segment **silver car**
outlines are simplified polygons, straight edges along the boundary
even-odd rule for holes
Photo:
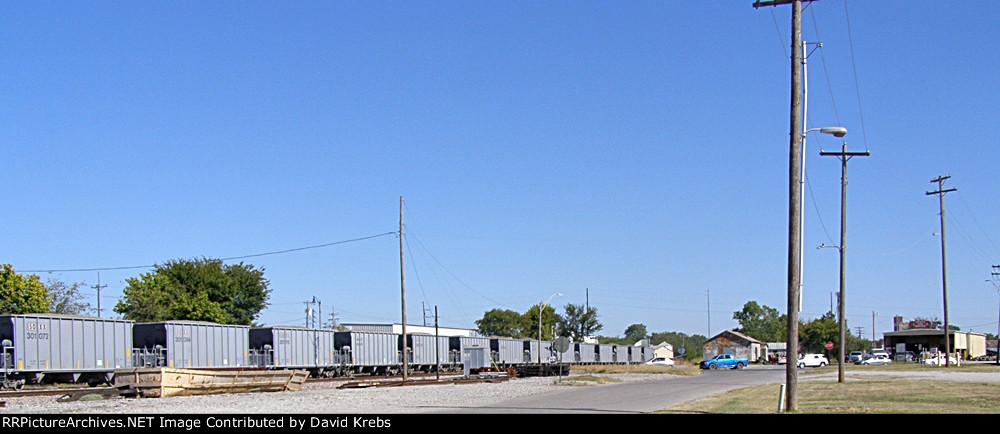
[[[861,365],[888,365],[893,363],[892,359],[888,355],[882,354],[877,354],[861,361]]]

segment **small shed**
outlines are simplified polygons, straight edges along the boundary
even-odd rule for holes
[[[705,360],[719,354],[730,353],[737,357],[746,357],[750,363],[761,362],[766,355],[767,345],[747,335],[731,330],[726,330],[705,341],[703,348],[703,353]]]

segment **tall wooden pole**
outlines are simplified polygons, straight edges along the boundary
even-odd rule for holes
[[[406,327],[407,322],[406,315],[406,306],[404,268],[404,233],[403,212],[404,204],[403,197],[400,195],[399,220],[399,243],[401,293],[402,327],[402,338],[401,342],[402,360],[402,371],[403,381],[408,380],[407,340]]]
[[[801,185],[799,172],[802,158],[801,153],[802,127],[801,114],[801,66],[802,62],[801,43],[802,39],[801,28],[802,2],[812,0],[773,0],[769,1],[757,0],[753,3],[754,8],[787,4],[792,4],[791,79],[789,183],[788,261],[787,266],[787,308],[786,379],[784,412],[797,411],[797,368],[800,297],[801,271],[800,245]]]
[[[937,194],[939,198],[941,241],[942,269],[943,300],[944,318],[945,357],[945,367],[949,367],[949,359],[951,347],[950,340],[950,329],[948,311],[947,278],[946,255],[945,223],[944,194],[956,190],[956,188],[944,189],[943,182],[948,179],[950,175],[940,176],[930,181],[932,183],[937,183],[939,186],[938,190],[933,192],[926,192],[927,196]]]
[[[843,142],[841,152],[826,152],[821,150],[820,156],[838,156],[841,160],[842,165],[841,182],[841,223],[839,253],[840,266],[838,311],[839,321],[839,341],[838,382],[842,383],[846,380],[844,370],[846,347],[846,321],[845,317],[846,309],[845,257],[846,227],[847,161],[854,156],[868,156],[870,151],[856,152],[847,152],[847,143]]]

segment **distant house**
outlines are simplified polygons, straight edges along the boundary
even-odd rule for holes
[[[766,356],[767,350],[767,345],[747,335],[731,330],[726,330],[711,338],[705,341],[703,348],[703,355],[704,359],[708,359],[716,355],[726,353],[733,354],[738,357],[746,357],[751,363],[763,361]]]
[[[775,361],[777,361],[781,358],[785,358],[786,354],[787,342],[767,342],[766,345],[766,357],[771,358]]]
[[[666,342],[662,342],[658,344],[651,347],[653,352],[653,357],[662,357],[672,359],[674,358],[674,351],[672,345]]]

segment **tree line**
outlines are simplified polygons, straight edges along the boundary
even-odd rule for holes
[[[173,260],[154,266],[152,271],[127,279],[121,297],[112,310],[125,319],[141,322],[184,320],[206,321],[224,324],[252,325],[267,306],[271,291],[263,269],[245,263],[225,264],[219,259]],[[491,309],[475,322],[482,335],[550,340],[563,335],[578,343],[602,330],[597,308],[570,303],[564,306],[562,314],[557,314],[554,307],[547,305],[534,305],[523,313],[501,309]],[[66,283],[58,280],[50,279],[43,283],[38,275],[17,273],[11,264],[0,264],[0,314],[54,313],[83,315],[94,310],[79,291],[87,286],[85,282]],[[776,309],[749,300],[733,317],[740,325],[734,330],[763,342],[784,342],[787,338],[787,317]],[[706,337],[675,332],[649,333],[645,324],[632,324],[619,336],[596,336],[599,342],[631,345],[646,338],[653,346],[665,342],[672,345],[677,356],[693,360],[700,358]],[[808,321],[799,321],[799,343],[803,352],[826,353],[825,343],[839,341],[839,324],[833,312],[828,312],[821,317]],[[859,351],[871,348],[872,342],[860,336],[853,336],[848,333],[845,351]],[[987,339],[996,339],[995,335],[987,334]],[[952,330],[961,330],[953,325],[949,325]],[[940,322],[929,320],[933,325]]]
[[[269,281],[264,278],[264,270],[243,263],[226,265],[219,259],[202,258],[191,260],[172,260],[155,266],[152,271],[127,279],[123,294],[112,310],[126,319],[141,322],[155,322],[173,320],[207,321],[224,324],[252,325],[266,306],[270,295]],[[80,289],[87,286],[85,282],[67,283],[49,278],[44,284],[38,275],[17,273],[11,264],[1,264],[0,269],[0,313],[11,314],[52,313],[84,315],[94,310],[89,303],[84,302]]]

